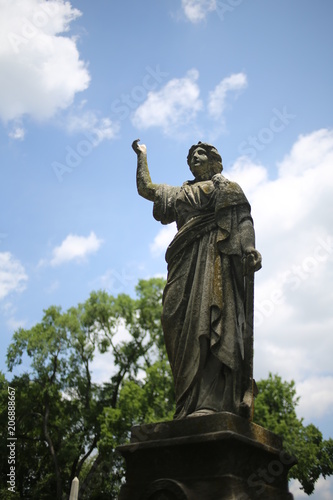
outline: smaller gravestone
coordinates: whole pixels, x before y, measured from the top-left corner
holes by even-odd
[[[70,493],[69,500],[78,500],[79,488],[79,479],[76,477],[75,477],[72,482],[71,489]]]

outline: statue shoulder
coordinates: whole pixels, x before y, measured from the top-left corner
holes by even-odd
[[[219,198],[220,198],[219,204],[221,207],[226,206],[232,206],[236,205],[249,204],[249,203],[242,189],[238,183],[231,181],[225,177],[221,174],[217,174],[213,176],[212,180],[216,189],[218,190],[220,194]]]
[[[212,180],[215,186],[218,187],[226,188],[232,191],[233,190],[236,192],[242,192],[240,185],[235,182],[228,179],[226,177],[219,173],[220,174],[215,174],[212,178]]]

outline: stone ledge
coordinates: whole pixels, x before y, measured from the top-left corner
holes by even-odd
[[[221,439],[229,439],[233,437],[244,441],[251,440],[258,446],[263,446],[268,449],[271,448],[280,450],[282,447],[282,439],[275,434],[254,423],[249,422],[242,417],[226,412],[209,415],[201,416],[179,420],[133,426],[131,430],[131,444],[118,447],[119,451],[124,452],[131,449],[132,444],[140,445],[140,448],[159,446],[168,446],[172,443],[176,444],[207,441]]]
[[[132,430],[131,443],[116,448],[126,459],[126,484],[121,490],[120,500],[157,500],[161,499],[208,500],[239,500],[262,499],[289,500],[293,497],[288,491],[287,473],[296,460],[283,453],[282,440],[274,434],[261,427],[233,414],[224,413],[201,416],[175,421],[135,426]]]

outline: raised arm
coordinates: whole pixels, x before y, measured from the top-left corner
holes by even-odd
[[[147,158],[146,145],[140,145],[137,143],[141,140],[138,139],[132,142],[132,147],[137,155],[137,174],[136,176],[137,188],[139,195],[150,201],[155,201],[155,193],[159,185],[152,183],[148,167]]]

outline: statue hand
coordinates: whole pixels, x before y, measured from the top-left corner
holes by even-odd
[[[132,144],[132,147],[136,154],[142,153],[146,154],[147,149],[145,145],[144,144],[140,145],[137,143],[141,140],[140,139],[136,139]]]
[[[260,253],[253,247],[248,247],[245,251],[243,258],[243,265],[244,275],[246,275],[250,272],[255,272],[261,269],[262,265],[262,258]]]

